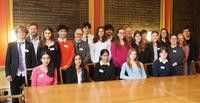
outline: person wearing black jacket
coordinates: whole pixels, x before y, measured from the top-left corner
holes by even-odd
[[[41,38],[41,40],[38,47],[37,56],[37,65],[41,65],[42,63],[40,59],[42,57],[41,53],[44,51],[49,51],[51,55],[50,55],[52,59],[52,63],[50,64],[54,67],[52,68],[56,68],[58,72],[57,73],[58,81],[60,81],[60,76],[59,72],[61,57],[60,49],[59,45],[55,40],[53,34],[54,33],[52,28],[48,26],[47,25],[43,31]]]
[[[188,66],[189,71],[188,69],[189,74],[188,72],[189,75],[193,74],[194,70],[194,69],[192,65],[192,61],[194,61],[198,60],[198,56],[199,50],[198,44],[196,40],[197,39],[194,39],[191,35],[191,31],[189,27],[185,27],[182,32],[186,41],[188,46],[189,46],[189,50],[188,63],[187,62]]]
[[[17,39],[17,41],[9,43],[8,45],[6,57],[5,66],[6,77],[7,79],[10,83],[11,94],[14,95],[20,94],[21,92],[21,87],[24,83],[25,85],[25,76],[27,75],[26,71],[27,68],[34,68],[36,65],[36,58],[33,45],[31,42],[25,40],[26,36],[26,35],[28,32],[28,31],[25,27],[20,25],[16,27],[15,31]],[[17,103],[19,102],[18,99],[13,99],[13,103]],[[30,76],[31,75],[28,75],[28,80]]]
[[[74,57],[72,62],[73,62],[71,67],[69,68],[69,72],[67,72],[66,77],[67,78],[68,78],[66,81],[66,83],[76,83],[89,82],[88,73],[86,69],[84,68],[83,59],[80,54],[76,54]]]
[[[115,74],[115,68],[112,62],[109,61],[109,51],[106,49],[102,49],[100,53],[100,61],[95,65],[94,72],[94,81],[101,81],[114,80],[116,79]]]
[[[158,59],[159,57],[158,52],[159,54],[159,51],[162,46],[162,45],[159,40],[159,33],[156,31],[152,31],[151,37],[152,41],[146,45],[145,54],[145,59],[146,57],[145,63],[151,63]],[[148,72],[151,77],[152,75],[152,66],[148,66],[147,69],[148,67]]]

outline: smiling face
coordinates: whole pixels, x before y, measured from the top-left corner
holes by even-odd
[[[167,31],[166,30],[162,30],[161,32],[161,36],[162,38],[166,38],[167,36]]]
[[[129,59],[133,61],[135,61],[137,57],[137,55],[136,51],[131,51],[130,56],[129,54]]]
[[[49,30],[45,30],[44,32],[44,36],[46,40],[50,40],[52,35],[52,32]]]
[[[98,35],[101,39],[104,35],[104,29],[103,28],[99,28],[98,33]]]
[[[153,33],[151,37],[153,42],[156,42],[159,38],[158,34],[157,33]]]
[[[113,34],[113,30],[111,29],[109,29],[105,31],[106,36],[112,36]]]
[[[183,32],[183,34],[185,38],[190,37],[191,33],[189,29],[184,29]]]
[[[140,42],[142,39],[141,35],[138,33],[134,35],[136,36],[134,37],[136,42]]]
[[[38,31],[38,29],[36,25],[31,25],[28,29],[28,30],[30,34],[30,35],[34,36],[37,35]]]
[[[184,40],[184,36],[181,34],[179,34],[178,37],[178,42],[181,44],[183,44]]]
[[[125,31],[126,35],[125,35],[127,38],[132,36],[133,34],[133,32],[131,28],[126,28]]]
[[[50,60],[51,60],[49,55],[48,54],[44,54],[41,59],[41,61],[44,66],[48,66],[50,62]]]
[[[109,55],[106,51],[105,54],[104,52],[102,56],[101,54],[101,60],[107,62],[109,61]]]
[[[81,56],[80,55],[76,55],[78,56],[75,56],[74,60],[76,61],[74,61],[76,66],[81,66],[82,62]]]
[[[74,34],[75,36],[75,40],[77,41],[81,41],[83,35],[83,31],[81,29],[77,29]]]
[[[171,45],[177,45],[177,36],[174,35],[170,37],[170,41]]]
[[[85,35],[88,35],[90,33],[91,29],[92,28],[90,28],[87,26],[83,28],[83,31]]]
[[[125,35],[125,33],[124,29],[120,29],[118,32],[117,37],[118,35],[119,39],[124,39]]]
[[[67,34],[67,33],[66,29],[62,29],[58,31],[59,37],[61,38],[65,38]]]
[[[159,55],[161,55],[159,56],[163,59],[166,59],[168,55],[168,53],[164,50],[162,50]]]
[[[25,40],[26,36],[25,30],[24,32],[23,30],[19,28],[16,33],[16,35],[17,39],[24,40]]]

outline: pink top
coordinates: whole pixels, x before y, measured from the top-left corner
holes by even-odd
[[[118,48],[116,47],[115,42],[112,42],[111,47],[111,53],[114,66],[118,68],[122,68],[121,67],[124,62],[126,62],[129,49],[130,49],[130,45],[128,48],[125,44],[123,45]]]
[[[50,77],[47,75],[48,74],[43,71],[42,72],[41,68],[38,66],[34,68],[32,72],[31,81],[31,85],[32,87],[39,86],[53,85],[58,83],[57,78],[57,72],[55,68],[54,76],[52,77]]]

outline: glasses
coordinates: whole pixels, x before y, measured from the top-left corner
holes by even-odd
[[[77,35],[82,35],[84,33],[74,33]]]

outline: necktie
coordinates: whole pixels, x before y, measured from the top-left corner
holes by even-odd
[[[77,43],[77,48],[79,52],[80,44],[81,43]]]
[[[86,41],[88,44],[88,36],[84,36],[86,37]]]
[[[18,67],[19,71],[24,71],[23,60],[21,47],[23,43],[19,43],[18,51],[19,57],[19,62]]]

